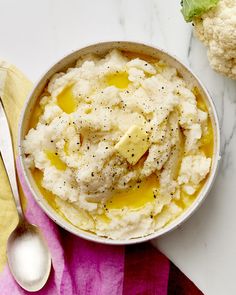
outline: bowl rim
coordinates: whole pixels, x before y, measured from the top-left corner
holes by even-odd
[[[207,89],[196,74],[183,62],[175,55],[149,42],[127,41],[128,40],[118,41],[112,41],[98,42],[86,44],[79,48],[63,55],[63,56],[50,65],[37,80],[25,101],[21,113],[18,128],[18,137],[17,142],[20,168],[26,184],[34,199],[46,215],[58,225],[69,232],[81,238],[97,243],[113,245],[124,245],[135,244],[148,241],[165,235],[171,232],[179,227],[191,217],[203,203],[211,189],[216,178],[221,157],[220,154],[220,145],[221,141],[220,134],[219,120],[215,104]],[[24,162],[24,154],[22,144],[22,129],[25,115],[29,103],[34,93],[41,81],[44,81],[46,76],[52,69],[52,68],[65,59],[88,47],[113,44],[114,43],[120,44],[122,43],[148,47],[153,50],[157,51],[171,59],[182,67],[185,71],[189,73],[200,86],[208,102],[211,109],[211,113],[214,119],[214,126],[215,124],[214,133],[215,138],[214,141],[216,146],[214,151],[215,153],[212,158],[214,158],[214,164],[211,168],[211,173],[206,183],[201,190],[195,201],[191,204],[189,208],[163,228],[157,230],[147,236],[129,239],[123,239],[115,240],[103,237],[81,230],[70,224],[63,217],[59,218],[59,216],[50,205],[46,205],[46,200],[35,191],[32,186],[26,172],[27,169]]]

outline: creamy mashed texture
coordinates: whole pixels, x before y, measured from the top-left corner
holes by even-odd
[[[78,228],[114,239],[127,239],[148,235],[161,228],[176,218],[194,201],[210,170],[213,144],[212,128],[206,107],[196,91],[180,77],[176,70],[163,62],[144,57],[138,57],[132,54],[113,50],[104,57],[88,55],[78,60],[75,66],[64,72],[55,74],[49,82],[36,107],[31,120],[30,129],[23,142],[25,161],[44,196],[57,212]]]

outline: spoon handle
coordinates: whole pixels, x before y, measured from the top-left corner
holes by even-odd
[[[24,215],[23,212],[19,195],[18,187],[16,177],[16,171],[15,164],[13,147],[11,133],[6,115],[2,101],[0,96],[0,151],[3,162],[7,173],[11,188],[14,198],[17,210],[20,218],[22,219]]]

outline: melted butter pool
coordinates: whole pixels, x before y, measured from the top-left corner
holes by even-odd
[[[43,173],[42,171],[38,169],[34,169],[32,172],[32,175],[39,190],[50,206],[57,211],[57,207],[55,201],[56,196],[52,193],[44,188],[43,187],[42,185]]]
[[[39,120],[39,117],[43,114],[43,110],[41,106],[40,106],[38,102],[37,105],[34,109],[30,119],[29,122],[29,129],[34,128],[35,128]]]
[[[209,119],[208,120],[208,130],[206,134],[202,136],[201,140],[200,141],[200,149],[204,152],[207,157],[212,157],[213,155],[213,150],[214,146],[213,143],[214,139],[214,135],[212,125]]]
[[[66,113],[69,114],[75,111],[77,106],[77,102],[73,94],[73,86],[74,86],[73,84],[62,90],[62,91],[57,97],[57,103],[60,108]]]
[[[126,89],[128,87],[129,83],[128,77],[128,73],[124,72],[117,72],[119,73],[110,74],[106,77],[106,81],[109,86],[114,86],[120,89]]]
[[[139,209],[144,206],[149,202],[153,202],[155,200],[153,192],[154,189],[158,188],[159,184],[158,181],[157,176],[153,175],[152,176],[147,179],[147,180],[142,182],[137,186],[134,187],[127,191],[118,193],[114,195],[107,201],[106,206],[107,209],[121,209],[125,207],[131,209],[135,209],[135,210]]]
[[[65,112],[68,114],[69,114],[75,111],[77,106],[77,102],[73,94],[73,86],[75,85],[71,85],[67,87],[57,96],[57,103],[60,108]],[[36,106],[37,107],[34,107],[32,114],[29,121],[29,129],[34,128],[35,128],[38,122],[40,117],[43,113],[44,109],[43,107],[39,105],[39,101],[37,101]]]
[[[209,113],[206,105],[197,87],[193,87],[192,91],[196,98],[197,102],[197,107],[201,110],[208,113],[208,120],[207,125],[208,129],[206,134],[204,134],[200,140],[200,149],[204,152],[207,157],[211,157],[212,159],[214,147],[214,133],[211,121],[209,117]]]
[[[58,170],[62,170],[62,171],[66,170],[67,166],[66,165],[60,158],[57,153],[50,151],[45,151],[46,154],[51,163],[51,165],[52,165],[58,169]]]

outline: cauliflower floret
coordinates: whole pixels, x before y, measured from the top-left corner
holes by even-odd
[[[221,0],[215,8],[211,9],[200,17],[195,17],[194,21],[195,27],[195,32],[198,38],[207,46],[208,50],[208,56],[211,67],[216,71],[225,75],[233,79],[236,79],[236,0]]]

